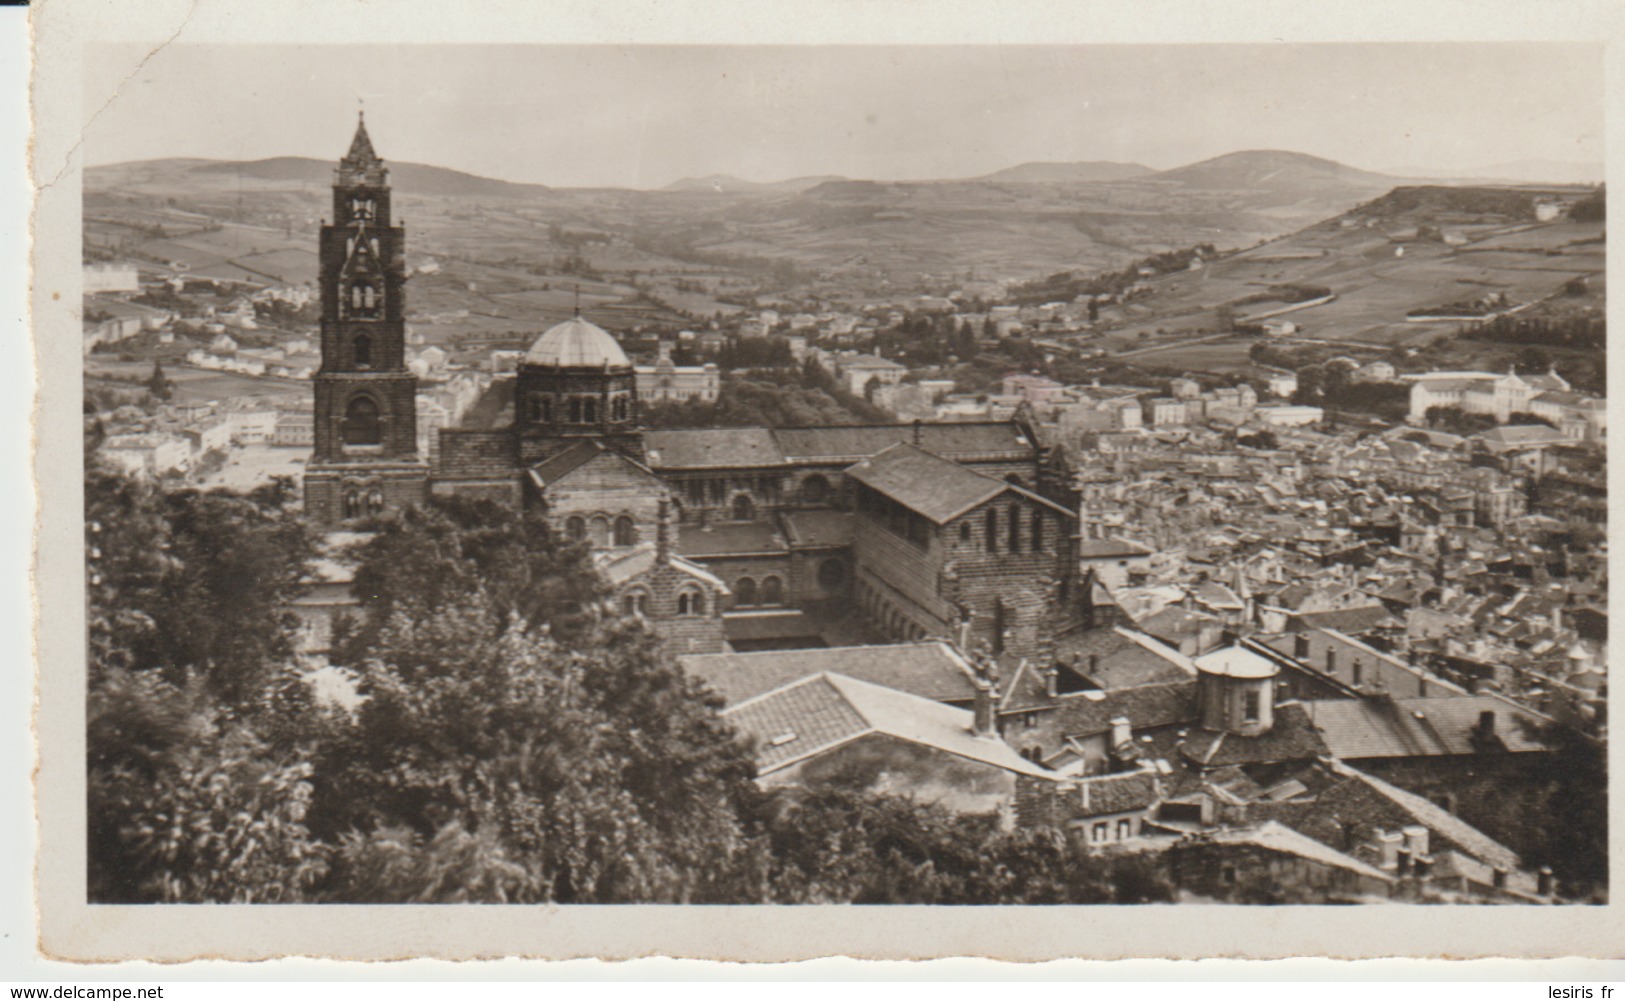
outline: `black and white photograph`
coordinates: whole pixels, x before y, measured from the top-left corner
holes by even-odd
[[[1299,41],[1035,44],[381,43],[312,35],[298,40],[86,45],[75,169],[81,293],[73,300],[82,473],[82,663],[41,663],[82,679],[77,904],[136,923],[167,905],[490,905],[491,921],[525,905],[771,905],[771,915],[828,913],[820,905],[982,905],[1025,914],[1056,905],[1104,905],[1091,913],[1255,915],[1289,904],[1296,924],[1449,904],[1456,915],[1609,903],[1605,48],[1589,41]]]

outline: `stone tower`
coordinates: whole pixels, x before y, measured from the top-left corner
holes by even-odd
[[[406,368],[404,308],[404,229],[391,223],[389,173],[373,148],[362,119],[350,147],[335,172],[333,222],[322,224],[319,246],[322,362],[315,379],[314,450],[305,475],[305,513],[315,524],[326,527],[422,501],[428,490],[428,465],[418,454],[415,402],[417,378]]]

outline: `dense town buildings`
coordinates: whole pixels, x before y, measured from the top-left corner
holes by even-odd
[[[677,366],[663,340],[653,365],[637,365],[618,339],[579,313],[517,349],[458,365],[439,347],[411,350],[404,316],[404,230],[392,219],[387,172],[361,127],[336,175],[333,221],[321,229],[319,368],[277,373],[307,352],[245,349],[222,328],[193,364],[261,365],[255,376],[303,378],[314,390],[301,406],[253,404],[125,415],[101,454],[147,476],[187,470],[204,455],[250,442],[311,451],[303,476],[305,517],[340,540],[375,517],[436,496],[478,497],[541,513],[560,536],[587,543],[621,613],[641,618],[677,661],[722,698],[722,717],[753,740],[762,785],[845,781],[862,790],[905,793],[965,813],[996,813],[1004,825],[1066,829],[1079,851],[1155,856],[1185,891],[1210,899],[1253,899],[1285,873],[1306,899],[1554,899],[1540,839],[1521,818],[1554,795],[1541,764],[1558,751],[1560,727],[1598,741],[1606,736],[1606,558],[1575,524],[1605,516],[1597,450],[1604,428],[1600,405],[1552,377],[1435,372],[1412,379],[1411,418],[1439,406],[1495,416],[1501,427],[1463,436],[1416,427],[1336,429],[1320,407],[1262,404],[1252,383],[1181,377],[1156,386],[1067,385],[1036,373],[1010,373],[987,394],[956,394],[953,383],[841,344],[863,327],[854,315],[762,309],[749,320],[760,336],[784,323],[801,332],[802,356],[856,397],[929,416],[910,422],[804,427],[646,428],[647,404],[716,401],[725,389],[718,363]],[[334,617],[355,611],[342,557],[325,558],[295,609],[308,624],[306,652],[326,653]],[[989,307],[989,325],[1076,321],[1069,303],[1040,308]],[[500,419],[463,423],[472,402],[499,379],[513,394]],[[1372,383],[1396,377],[1387,362],[1356,370]],[[711,352],[723,335],[711,329],[684,342]],[[932,297],[918,311],[949,316],[955,302]],[[1290,396],[1296,380],[1277,376],[1266,390]],[[1558,426],[1512,423],[1526,412]]]

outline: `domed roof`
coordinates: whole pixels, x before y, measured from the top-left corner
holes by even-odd
[[[1233,678],[1261,679],[1274,677],[1279,671],[1278,666],[1267,658],[1240,647],[1228,647],[1207,654],[1194,660],[1195,665],[1201,673]]]
[[[555,367],[630,368],[630,361],[612,336],[601,328],[577,316],[549,329],[537,339],[526,354],[524,364]]]

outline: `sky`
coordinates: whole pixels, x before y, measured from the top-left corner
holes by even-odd
[[[1579,43],[1291,44],[1264,45],[930,46],[822,46],[168,45],[141,64],[145,49],[106,45],[86,62],[84,156],[88,165],[170,157],[249,159],[288,155],[335,159],[344,153],[363,102],[375,146],[386,160],[426,163],[508,180],[560,186],[657,188],[683,177],[722,173],[760,182],[823,174],[883,180],[972,177],[1028,161],[1118,160],[1164,169],[1239,150],[1286,148],[1368,169],[1458,172],[1523,160],[1603,161],[1603,48]]]

